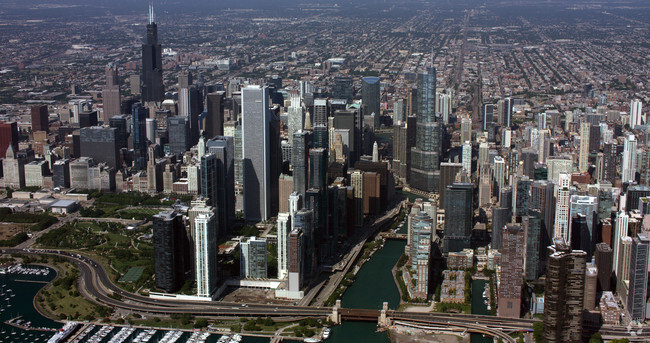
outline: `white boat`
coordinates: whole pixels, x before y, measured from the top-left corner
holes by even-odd
[[[329,328],[325,328],[322,335],[323,337],[323,339],[328,339],[330,335],[330,330]]]
[[[303,342],[308,343],[317,343],[321,342],[321,340],[316,338],[307,338],[303,340]]]

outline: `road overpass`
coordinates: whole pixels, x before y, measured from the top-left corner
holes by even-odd
[[[225,317],[273,317],[277,318],[316,317],[326,318],[333,313],[333,309],[328,307],[258,304],[251,303],[247,304],[217,301],[210,302],[200,301],[179,301],[164,299],[154,299],[122,290],[112,282],[101,264],[85,256],[67,251],[30,249],[2,249],[1,253],[43,254],[64,257],[76,265],[80,269],[79,290],[81,294],[95,303],[123,309],[154,314],[190,314],[198,316]],[[513,318],[504,318],[482,315],[438,313],[417,313],[387,310],[385,315],[392,321],[411,323],[415,325],[444,325],[464,328],[471,332],[482,333],[506,340],[507,332],[531,330],[536,320]],[[380,310],[336,308],[342,320],[377,322],[381,314]],[[633,341],[646,341],[650,336],[650,326],[644,326],[641,330],[641,334],[631,333],[623,327],[603,327],[601,333],[622,338],[627,338]]]

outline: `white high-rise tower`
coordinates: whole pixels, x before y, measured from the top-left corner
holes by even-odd
[[[571,192],[570,183],[571,175],[568,173],[559,173],[559,181],[556,198],[556,213],[553,237],[561,237],[565,239],[569,243],[570,235],[569,217],[570,213],[570,198]]]
[[[635,180],[637,158],[636,154],[637,146],[637,142],[635,136],[630,134],[625,137],[624,144],[623,156],[621,174],[622,182],[629,182]]]

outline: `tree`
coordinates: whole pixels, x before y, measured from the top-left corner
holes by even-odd
[[[533,331],[534,329],[533,335],[534,341],[537,343],[542,343],[543,339],[543,323],[541,322],[535,322],[533,325]]]

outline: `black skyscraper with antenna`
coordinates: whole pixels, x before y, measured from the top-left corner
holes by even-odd
[[[157,26],[155,22],[153,4],[149,5],[149,23],[147,26],[147,32],[146,43],[142,45],[142,88],[141,93],[143,102],[162,102],[164,99],[164,94],[162,70],[162,50],[161,46],[158,42]]]

